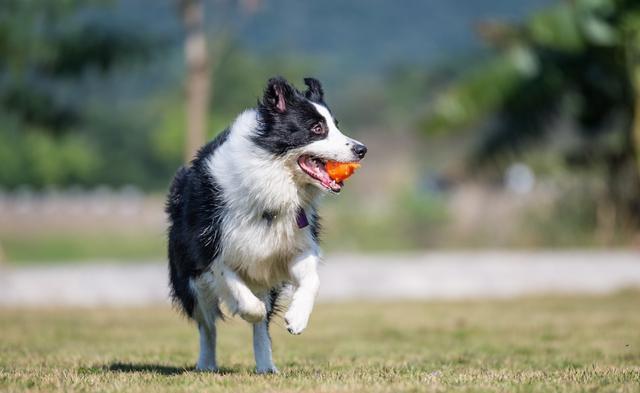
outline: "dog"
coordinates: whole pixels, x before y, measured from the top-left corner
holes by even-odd
[[[253,325],[253,346],[257,373],[276,373],[268,328],[279,297],[286,288],[292,290],[291,301],[283,319],[290,334],[299,335],[307,326],[319,287],[318,266],[321,256],[318,243],[319,227],[317,205],[322,194],[339,192],[344,184],[331,180],[324,167],[325,161],[359,162],[367,152],[365,145],[344,135],[325,102],[323,88],[317,79],[305,78],[306,91],[301,92],[282,77],[270,78],[256,107],[242,112],[227,129],[199,150],[190,165],[179,169],[171,184],[166,209],[169,218],[168,245],[169,273],[172,300],[198,325],[200,349],[196,370],[216,371],[216,320],[222,318],[220,304]]]

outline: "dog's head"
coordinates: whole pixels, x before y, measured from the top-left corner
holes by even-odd
[[[324,100],[324,92],[319,81],[312,78],[304,78],[307,89],[303,94],[282,78],[278,77],[270,79],[264,93],[263,99],[259,104],[260,117],[262,124],[253,141],[268,152],[284,159],[286,165],[292,170],[295,181],[301,184],[313,184],[323,189],[339,192],[343,183],[332,180],[327,173],[324,164],[329,160],[341,162],[358,162],[365,156],[367,149],[363,144],[344,135],[338,128],[338,123],[333,117]]]

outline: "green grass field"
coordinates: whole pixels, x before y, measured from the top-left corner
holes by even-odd
[[[161,391],[263,392],[294,392],[411,391],[456,392],[482,391],[519,392],[640,392],[640,293],[627,291],[607,297],[546,297],[503,301],[328,304],[318,306],[307,331],[300,336],[291,336],[284,330],[280,319],[275,320],[272,330],[275,360],[282,373],[268,376],[254,375],[249,326],[235,318],[221,324],[219,335],[219,363],[224,369],[218,374],[194,372],[192,366],[197,355],[196,330],[185,320],[168,308],[71,310],[65,309],[26,310],[0,310],[0,391],[86,392],[115,391],[156,392]]]
[[[85,263],[98,260],[121,261],[125,263],[138,260],[159,259],[164,258],[166,251],[165,235],[161,234],[137,233],[87,232],[89,233],[33,234],[26,236],[8,236],[0,237],[0,244],[8,262],[16,266],[35,264]]]

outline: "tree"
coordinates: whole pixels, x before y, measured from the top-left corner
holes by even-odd
[[[202,0],[180,0],[180,9],[186,33],[184,48],[187,71],[186,94],[186,121],[187,125],[185,151],[185,162],[191,160],[199,148],[204,144],[207,128],[207,114],[210,96],[210,70],[207,51],[207,42],[203,26],[204,14]]]
[[[474,127],[485,130],[471,158],[473,165],[499,161],[508,153],[516,153],[525,147],[538,146],[557,129],[555,122],[561,118],[569,119],[576,126],[579,142],[562,152],[567,164],[579,167],[601,166],[605,169],[610,197],[620,217],[630,218],[634,226],[640,226],[640,2],[633,0],[574,0],[563,2],[536,14],[519,26],[496,22],[480,24],[479,32],[495,49],[494,54],[478,68],[461,76],[435,101],[433,109],[422,124],[427,132],[460,130]]]
[[[208,126],[208,112],[211,102],[212,79],[214,71],[208,54],[209,50],[207,43],[207,37],[203,26],[205,18],[204,8],[202,0],[179,0],[179,6],[184,27],[186,32],[184,48],[187,71],[186,94],[186,138],[184,158],[186,162],[190,161],[198,150],[205,142]],[[241,0],[238,4],[243,15],[250,15],[256,12],[260,6],[260,0]],[[224,47],[226,37],[224,33],[219,39],[220,46]],[[218,11],[224,13],[229,11],[223,6],[218,4]],[[220,52],[224,48],[217,48]]]
[[[161,44],[155,37],[149,37],[140,27],[118,25],[105,18],[89,18],[85,12],[111,6],[110,2],[90,0],[8,0],[0,2],[0,140],[0,186],[13,187],[22,184],[37,186],[56,184],[89,183],[100,180],[95,176],[104,144],[96,136],[110,137],[106,132],[99,132],[95,116],[91,117],[82,83],[90,76],[96,80],[117,70],[120,64],[146,61]]]
[[[48,0],[10,0],[0,3],[0,104],[3,114],[11,115],[24,125],[40,127],[44,130],[56,133],[63,132],[81,121],[82,115],[78,106],[59,98],[56,89],[59,83],[81,77],[87,69],[96,69],[103,73],[108,72],[124,60],[148,57],[152,48],[151,43],[133,30],[123,30],[107,24],[89,23],[76,17],[76,12],[84,6],[91,5],[93,1],[69,0],[64,1]]]

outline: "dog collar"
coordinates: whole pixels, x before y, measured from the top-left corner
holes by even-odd
[[[305,211],[302,207],[300,207],[297,214],[296,219],[297,226],[301,229],[307,227],[309,224]]]

